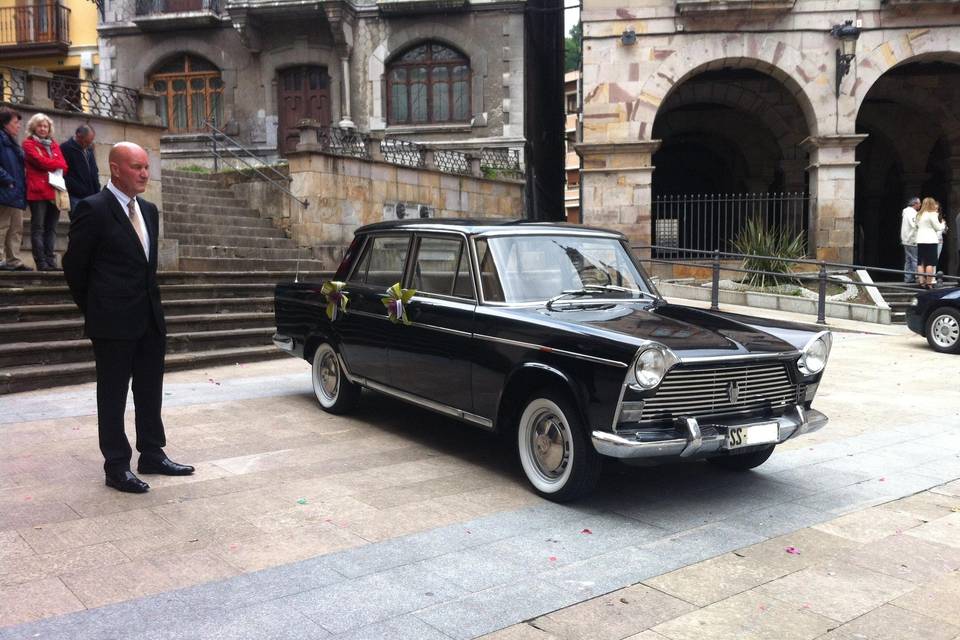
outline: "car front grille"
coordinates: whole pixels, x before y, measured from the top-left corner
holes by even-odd
[[[666,376],[655,396],[646,399],[641,420],[660,420],[678,417],[708,417],[747,413],[777,413],[802,400],[803,387],[791,382],[785,363],[780,362],[717,367],[684,367],[673,370]]]

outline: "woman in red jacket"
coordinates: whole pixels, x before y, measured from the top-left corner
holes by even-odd
[[[27,124],[28,135],[22,145],[25,157],[27,201],[31,211],[31,240],[33,256],[38,270],[49,271],[58,270],[55,257],[56,241],[56,227],[60,213],[56,203],[56,191],[50,180],[58,181],[52,174],[59,171],[59,184],[63,185],[63,176],[68,168],[57,143],[53,138],[53,122],[48,116],[39,113],[30,118]]]

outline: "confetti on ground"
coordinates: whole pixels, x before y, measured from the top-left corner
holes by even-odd
[[[551,556],[547,559],[551,562],[555,562],[557,561],[557,557],[555,556]]]
[[[880,479],[879,477],[879,482],[885,482],[885,477],[881,477]]]
[[[581,534],[588,534],[588,535],[593,533],[590,529],[586,528],[581,531]]]
[[[221,383],[216,381],[212,378],[208,378],[208,381],[211,383],[216,385],[217,386],[221,386]]]
[[[800,553],[799,549],[793,546],[785,547],[785,551],[789,554],[794,555],[799,555]]]
[[[306,498],[299,498],[296,502],[301,505],[306,505],[308,501],[307,500]]]

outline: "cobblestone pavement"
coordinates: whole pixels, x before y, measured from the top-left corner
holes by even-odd
[[[832,419],[823,431],[784,445],[756,472],[736,474],[702,463],[657,468],[607,464],[598,493],[573,505],[557,506],[530,494],[518,470],[495,437],[370,393],[353,417],[322,414],[312,396],[306,363],[288,360],[167,375],[165,415],[171,458],[197,465],[195,477],[149,477],[150,494],[126,496],[103,487],[92,385],[0,397],[0,425],[4,454],[0,468],[0,639],[416,638],[567,639],[805,638],[960,639],[960,358],[932,353],[921,338],[901,332],[897,335],[839,334],[816,405]]]

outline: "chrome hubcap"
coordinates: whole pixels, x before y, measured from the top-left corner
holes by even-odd
[[[339,370],[334,353],[326,352],[321,358],[317,373],[317,379],[321,393],[327,398],[331,400],[335,399],[337,395],[339,380]]]
[[[568,443],[566,425],[556,416],[550,413],[545,413],[538,416],[531,432],[531,441],[533,458],[541,473],[548,478],[556,478],[563,474],[568,458]]]
[[[940,316],[935,319],[931,326],[931,335],[934,342],[939,346],[943,348],[949,348],[956,344],[958,339],[960,339],[960,325],[954,317],[945,314]]]

